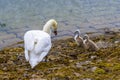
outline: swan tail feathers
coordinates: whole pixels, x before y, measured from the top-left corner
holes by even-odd
[[[33,36],[31,35],[26,34],[24,37],[24,41],[25,45],[24,44],[25,48],[26,49],[30,51],[32,51],[33,50],[35,45],[36,39],[33,39]]]

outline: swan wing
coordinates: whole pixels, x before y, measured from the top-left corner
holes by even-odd
[[[29,61],[32,68],[34,68],[38,63],[39,65],[39,61],[40,63],[46,55],[47,56],[48,53],[51,48],[51,44],[46,44],[46,42],[44,46],[42,42],[42,41],[36,45],[34,51],[33,50],[30,54],[30,61]],[[39,44],[42,43],[42,46]]]
[[[32,67],[32,68],[37,65],[37,64],[43,60],[43,59],[48,53],[51,48],[51,44],[52,46],[51,42],[51,38],[49,34],[45,32],[38,30],[31,30],[33,31],[28,31],[24,36],[24,40],[25,50],[29,51],[30,52],[28,56],[28,51],[25,56],[26,56],[27,61],[29,61],[29,62]]]
[[[34,41],[35,43],[34,36],[31,34],[33,33],[29,31],[25,33],[24,38],[24,45],[25,49],[30,51],[33,50],[34,46]]]
[[[52,44],[51,43],[51,38],[49,37],[43,37],[39,39],[36,38],[35,40],[36,40],[35,44],[36,42],[34,49],[34,50],[36,54],[41,54],[39,53],[45,52],[50,50]]]

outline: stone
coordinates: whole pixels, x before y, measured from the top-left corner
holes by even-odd
[[[95,56],[91,56],[90,58],[93,59],[97,58],[96,54]]]
[[[0,40],[8,40],[16,37],[16,35],[12,34],[8,34],[0,36]]]
[[[91,70],[93,72],[97,69],[96,65],[95,67],[92,67]]]
[[[6,43],[11,44],[16,43],[21,41],[21,39],[17,38],[11,38],[13,39],[9,39],[3,40],[5,44]]]

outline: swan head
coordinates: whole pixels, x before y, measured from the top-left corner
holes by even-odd
[[[53,19],[51,19],[51,20],[53,24],[52,23],[53,30],[53,32],[56,36],[57,34],[57,22]]]
[[[51,34],[51,29],[52,31],[56,36],[57,34],[57,24],[56,20],[52,19],[51,19],[44,25],[43,30],[43,31],[48,32],[46,33]]]
[[[83,38],[84,40],[88,40],[89,38],[89,37],[86,33]]]

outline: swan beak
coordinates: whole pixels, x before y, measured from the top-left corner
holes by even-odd
[[[55,29],[54,34],[57,35],[57,31]]]

